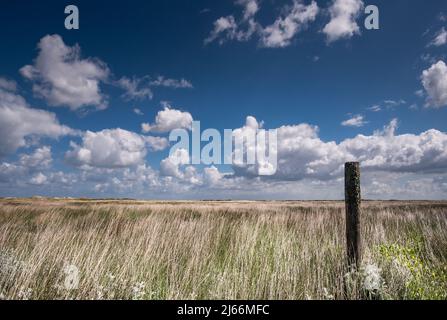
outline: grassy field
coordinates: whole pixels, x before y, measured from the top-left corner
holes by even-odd
[[[5,299],[447,299],[447,202],[363,202],[362,228],[364,248],[363,266],[358,270],[351,270],[346,266],[345,249],[344,203],[338,202],[182,202],[104,201],[32,199],[1,199],[0,204],[0,296]]]

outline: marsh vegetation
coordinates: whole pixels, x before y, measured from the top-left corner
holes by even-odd
[[[447,299],[447,202],[364,202],[362,220],[363,247],[364,251],[362,269],[352,273],[346,265],[344,202],[232,202],[228,201],[190,202],[56,200],[48,199],[2,199],[0,203],[0,296],[5,299],[366,299]],[[75,286],[67,288],[67,266],[74,266],[78,273]]]

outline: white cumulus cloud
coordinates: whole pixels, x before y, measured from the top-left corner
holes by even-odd
[[[103,109],[107,107],[107,103],[106,98],[100,90],[100,83],[108,78],[109,71],[106,65],[102,62],[96,59],[81,59],[80,54],[80,47],[76,45],[72,47],[66,45],[60,35],[47,35],[41,39],[38,45],[39,53],[33,65],[26,65],[20,69],[21,75],[33,82],[33,91],[39,96],[45,99],[50,106],[64,106],[68,107],[72,110],[93,106],[99,109]]]
[[[182,149],[176,149],[174,152],[160,162],[160,173],[165,176],[167,176],[179,178],[183,178],[184,173],[180,171],[180,166],[185,165],[189,163],[189,154],[188,150]]]
[[[162,137],[148,136],[144,136],[144,138],[150,150],[155,151],[160,151],[164,150],[169,146],[169,142],[166,138]]]
[[[332,141],[323,141],[318,134],[318,127],[305,124],[277,127],[278,139],[278,168],[274,176],[270,177],[279,180],[299,180],[308,178],[319,180],[328,180],[340,178],[343,171],[343,164],[347,161],[360,161],[363,169],[370,171],[406,172],[419,174],[445,171],[447,167],[447,134],[434,129],[429,130],[420,134],[408,134],[396,135],[397,120],[393,119],[389,125],[369,136],[359,135],[353,138],[344,140],[339,143]],[[236,175],[253,175],[252,166],[239,164],[235,169]]]
[[[422,84],[427,94],[427,106],[437,108],[439,108],[447,105],[447,67],[444,61],[439,61],[423,72],[421,78]]]
[[[193,118],[189,112],[185,112],[178,110],[170,108],[170,106],[165,106],[163,110],[159,111],[155,119],[155,123],[151,124],[147,123],[142,123],[142,131],[146,133],[151,132],[165,133],[175,129],[190,129],[192,124]]]
[[[39,172],[39,173],[33,176],[29,181],[30,184],[34,185],[38,185],[38,186],[46,184],[48,182],[48,178],[43,173]]]
[[[207,185],[211,185],[211,186],[215,185],[219,182],[220,182],[223,177],[223,175],[215,166],[211,166],[203,169],[203,173],[204,183]]]
[[[1,77],[0,78],[0,89],[13,92],[16,91],[17,87],[17,83],[15,81],[11,80]]]
[[[26,168],[49,168],[52,162],[52,156],[51,147],[47,146],[37,148],[32,154],[22,154],[20,157],[19,161],[20,165]]]
[[[23,97],[10,92],[5,91],[0,88],[0,157],[14,153],[18,148],[27,146],[35,143],[38,139],[46,137],[56,139],[66,135],[75,134],[76,132],[70,128],[60,124],[55,114],[50,112],[29,107]]]
[[[332,42],[341,39],[346,38],[350,38],[355,35],[360,33],[360,30],[356,20],[358,17],[363,6],[363,2],[360,0],[334,0],[332,4],[329,9],[331,19],[328,24],[327,23],[322,32],[326,34],[328,42]]]
[[[161,150],[168,146],[167,140],[163,138],[147,137],[125,130],[119,129],[107,129],[97,132],[88,131],[83,134],[81,146],[73,142],[71,144],[72,149],[67,152],[65,157],[68,162],[76,166],[80,166],[106,168],[120,168],[134,166],[144,163],[144,159],[147,153],[147,146],[153,150]]]

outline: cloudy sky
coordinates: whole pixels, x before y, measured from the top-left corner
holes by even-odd
[[[444,0],[418,1],[317,0],[153,1],[126,1],[115,4],[109,1],[18,1],[0,2],[0,37],[2,44],[0,67],[0,196],[123,197],[150,199],[337,199],[343,198],[343,164],[347,161],[361,161],[363,196],[373,199],[447,199],[447,4]],[[233,167],[226,165],[183,165],[169,157],[168,131],[177,128],[189,129],[193,120],[199,120],[203,128],[253,130],[257,128],[278,129],[278,170],[274,176],[261,176],[251,167]],[[75,3],[80,9],[80,30],[64,29],[64,7]],[[380,30],[366,30],[364,8],[372,3],[380,8]],[[187,152],[179,156],[188,160]]]

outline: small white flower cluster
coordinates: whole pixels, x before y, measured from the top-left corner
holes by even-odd
[[[371,292],[375,292],[379,291],[382,287],[383,281],[381,275],[381,269],[377,267],[378,266],[371,264],[369,264],[364,267],[363,274],[364,279],[363,281],[363,285],[364,289]]]
[[[98,286],[96,292],[96,300],[103,300],[104,298],[104,292],[103,294],[104,287],[102,286]]]
[[[323,298],[326,300],[333,300],[335,299],[334,295],[329,293],[328,289],[324,287],[323,290]]]
[[[18,298],[21,300],[29,300],[31,298],[32,294],[32,290],[31,288],[27,288],[21,287],[18,293]]]
[[[14,274],[20,271],[23,267],[23,262],[17,259],[13,253],[9,251],[1,250],[0,251],[0,277],[5,278],[14,276]]]
[[[373,263],[369,263],[361,266],[360,269],[352,268],[345,274],[344,278],[345,284],[350,291],[356,292],[360,289],[361,290],[368,294],[369,298],[377,297],[380,295],[385,287],[385,282],[381,275],[381,269]]]
[[[111,299],[115,299],[115,292],[117,292],[120,285],[120,282],[119,282],[114,274],[110,272],[109,271],[106,275],[106,279],[103,285],[97,285],[96,288],[96,299],[98,300]]]
[[[78,289],[79,281],[79,272],[78,268],[74,265],[65,265],[63,272],[65,273],[64,286],[66,290],[73,290]]]
[[[65,262],[63,267],[60,272],[58,279],[53,287],[57,290],[59,297],[66,299],[72,299],[76,295],[75,291],[78,289],[79,285],[80,278],[79,274],[79,270],[76,265]]]
[[[144,297],[145,293],[145,282],[137,282],[132,288],[132,299],[135,300],[140,300]]]

